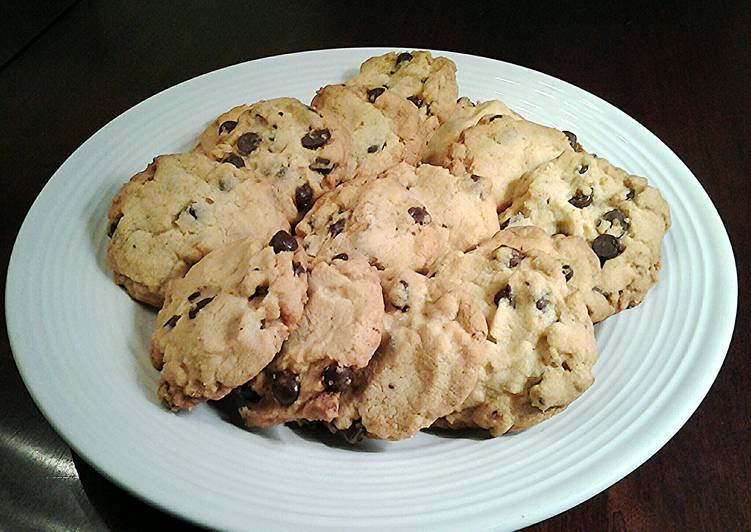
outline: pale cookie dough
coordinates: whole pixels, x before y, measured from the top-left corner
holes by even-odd
[[[457,140],[450,145],[441,164],[457,175],[477,175],[489,178],[493,184],[493,197],[498,209],[504,209],[513,199],[508,187],[523,174],[550,160],[554,159],[564,152],[571,151],[576,142],[570,143],[569,137],[560,131],[509,115],[496,114],[483,116],[476,124],[462,131]]]
[[[423,109],[427,116],[436,116],[442,124],[448,119],[455,107],[458,94],[458,88],[456,80],[456,66],[450,59],[443,57],[433,58],[430,52],[424,51],[400,52],[392,52],[379,56],[370,58],[361,65],[359,74],[345,83],[349,86],[359,86],[371,89],[381,87],[390,90],[402,97],[408,99],[418,108]]]
[[[428,117],[425,112],[395,92],[377,87],[373,89],[357,86],[329,85],[319,90],[311,104],[333,124],[339,124],[333,129],[340,137],[349,137],[351,149],[347,169],[348,176],[375,177],[402,161],[414,165],[418,163],[429,138],[438,126],[438,120],[435,116]]]
[[[521,121],[522,117],[513,111],[501,101],[496,100],[474,103],[467,97],[462,97],[457,102],[456,108],[447,121],[443,123],[430,139],[422,158],[423,162],[436,165],[442,165],[447,158],[450,146],[458,140],[462,131],[477,124],[484,116],[507,116]]]
[[[448,248],[466,250],[495,233],[499,227],[488,180],[480,178],[452,176],[445,168],[423,165],[416,169],[406,164],[400,164],[376,179],[366,180],[358,179],[345,184],[322,197],[296,228],[308,254],[323,257],[331,257],[339,253],[362,253],[378,269],[401,268],[425,271],[434,260]]]
[[[270,363],[302,315],[307,295],[306,259],[295,238],[281,230],[267,243],[258,243],[256,239],[246,239],[231,243],[208,254],[190,270],[184,278],[175,280],[167,290],[164,306],[159,312],[150,350],[153,366],[161,371],[158,395],[172,410],[189,409],[203,401],[221,399],[233,389],[249,381]]]
[[[227,243],[248,237],[264,244],[279,229],[289,230],[289,225],[269,184],[251,173],[239,170],[231,165],[217,163],[199,153],[160,155],[142,172],[135,175],[115,197],[108,214],[110,242],[107,255],[109,264],[115,274],[115,282],[125,288],[132,297],[154,306],[162,305],[167,282],[182,276],[207,253]]]
[[[270,183],[277,192],[291,223],[302,217],[322,191],[350,178],[348,165],[350,146],[348,136],[342,133],[335,119],[325,119],[314,109],[293,98],[277,98],[248,105],[238,106],[218,117],[204,132],[196,149],[219,161],[242,168],[247,168]]]
[[[592,323],[582,294],[571,281],[583,272],[575,271],[572,278],[567,275],[569,259],[531,247],[520,250],[514,248],[522,243],[533,246],[524,234],[507,229],[469,253],[454,252],[442,257],[437,266],[434,280],[451,283],[480,307],[489,326],[477,386],[457,410],[443,418],[437,425],[452,427],[478,427],[486,429],[494,436],[531,426],[562,410],[588,388],[593,381],[592,368],[597,358],[597,350]],[[547,243],[548,250],[555,250],[556,245]],[[534,240],[545,240],[539,235],[533,235]]]
[[[383,297],[377,271],[361,256],[340,255],[329,261],[318,260],[308,274],[308,299],[302,317],[274,361],[249,385],[258,396],[258,402],[248,404],[239,410],[247,427],[266,427],[290,421],[331,421],[338,413],[340,394],[349,388],[357,370],[366,366],[380,343],[383,330],[384,310]]]
[[[332,425],[335,430],[364,433],[373,438],[393,440],[408,438],[459,407],[476,385],[479,366],[483,359],[482,347],[487,331],[485,320],[476,305],[459,290],[444,290],[440,285],[420,274],[406,270],[393,270],[382,274],[386,313],[384,341],[366,368],[356,374],[354,386],[342,395],[338,415]]]
[[[612,165],[604,159],[585,153],[566,152],[555,160],[527,174],[511,188],[515,201],[500,217],[502,223],[511,227],[517,225],[536,225],[551,234],[560,233],[585,238],[603,263],[601,277],[595,286],[605,296],[616,312],[640,304],[648,290],[657,280],[661,262],[660,253],[661,241],[671,223],[668,205],[657,190],[647,185],[646,179],[632,175]]]

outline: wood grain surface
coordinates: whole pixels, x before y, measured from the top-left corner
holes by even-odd
[[[529,530],[751,530],[751,404],[748,391],[751,374],[749,307],[750,262],[751,140],[751,2],[712,3],[660,2],[601,3],[595,8],[557,2],[480,3],[362,2],[140,2],[82,0],[78,2],[3,2],[0,48],[0,214],[1,276],[3,281],[15,236],[36,195],[67,156],[108,121],[152,94],[197,75],[241,61],[300,50],[355,46],[390,46],[444,49],[486,56],[526,66],[569,81],[609,101],[651,129],[692,169],[720,212],[733,243],[739,274],[740,303],[735,333],[725,364],[704,402],[680,432],[648,462],[609,489],[565,513],[534,526]],[[68,449],[36,409],[16,371],[2,318],[0,350],[0,530],[130,530],[149,525],[191,527],[143,503],[109,482]]]

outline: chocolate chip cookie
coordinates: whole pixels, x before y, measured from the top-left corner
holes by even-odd
[[[161,306],[168,282],[183,276],[191,266],[209,252],[227,243],[244,238],[252,238],[264,244],[277,230],[289,230],[289,225],[269,183],[231,165],[218,163],[198,153],[159,156],[142,172],[135,175],[114,198],[108,217],[108,232],[111,238],[107,255],[109,264],[115,275],[115,282],[124,287],[133,298],[155,306]]]
[[[582,237],[587,241],[602,263],[602,275],[596,286],[617,312],[641,303],[649,288],[657,281],[661,262],[661,240],[670,226],[670,215],[668,206],[657,189],[648,186],[646,179],[632,175],[614,166],[604,159],[590,154],[567,151],[556,159],[528,173],[509,189],[515,198],[511,206],[500,215],[502,226],[536,225],[551,234],[558,233]]]
[[[221,399],[233,389],[246,383],[270,363],[302,315],[307,294],[306,258],[295,238],[284,231],[279,231],[267,242],[261,243],[251,238],[234,242],[213,251],[192,267],[185,277],[174,281],[167,287],[164,305],[158,315],[151,345],[151,362],[161,373],[158,395],[172,410],[189,409],[203,401]]]
[[[239,412],[248,427],[265,427],[290,421],[330,421],[337,415],[340,395],[348,390],[357,371],[366,366],[380,343],[383,329],[384,311],[383,297],[377,272],[363,256],[340,254],[328,261],[317,260],[308,275],[308,298],[302,317],[279,353],[270,365],[249,385],[258,397],[258,401],[242,407]]]
[[[321,257],[332,257],[340,253],[362,253],[378,269],[403,268],[424,271],[447,248],[468,249],[498,231],[498,222],[488,180],[481,178],[452,176],[445,168],[425,165],[415,168],[403,163],[382,174],[380,178],[367,180],[358,178],[323,196],[297,226],[297,231],[308,254]]]
[[[348,179],[349,137],[340,133],[341,128],[333,122],[336,118],[326,119],[314,109],[293,98],[278,98],[249,105],[238,106],[217,118],[202,134],[197,149],[215,160],[240,168],[248,169],[258,176],[267,180],[277,192],[289,218],[293,222],[301,217],[309,208],[322,191]]]

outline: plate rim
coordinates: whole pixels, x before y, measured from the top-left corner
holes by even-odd
[[[598,483],[590,483],[591,489],[572,493],[564,500],[555,505],[549,503],[543,510],[516,520],[512,526],[526,526],[559,514],[585,501],[616,483],[639,467],[656,453],[677,434],[701,404],[714,383],[728,352],[737,317],[738,293],[737,265],[728,232],[714,203],[700,182],[684,162],[654,133],[630,115],[603,98],[565,80],[537,70],[498,59],[471,54],[425,48],[434,54],[494,62],[503,66],[522,70],[577,90],[605,104],[611,111],[627,117],[630,123],[648,135],[652,142],[659,144],[680,168],[691,177],[711,218],[711,233],[719,238],[712,244],[721,248],[727,260],[721,276],[730,283],[726,288],[726,317],[716,337],[720,339],[707,371],[703,373],[684,407],[668,418],[658,435],[636,447],[635,456],[627,461],[609,464],[610,475],[601,475]],[[56,177],[91,140],[126,115],[149,102],[196,80],[233,69],[240,69],[249,65],[297,56],[323,55],[347,51],[377,55],[395,50],[415,48],[402,47],[351,47],[304,50],[258,58],[230,65],[187,79],[153,94],[114,117],[92,134],[66,158],[41,189],[25,216],[14,242],[8,265],[6,277],[5,308],[8,337],[15,364],[32,399],[47,421],[72,450],[103,476],[133,496],[173,516],[207,527],[216,526],[216,522],[207,520],[207,513],[195,510],[201,506],[177,508],[168,506],[166,501],[151,497],[139,486],[131,486],[115,476],[115,472],[107,470],[111,465],[91,451],[80,447],[70,429],[65,427],[64,420],[52,418],[45,406],[42,393],[29,384],[33,381],[29,355],[20,355],[19,350],[23,344],[21,318],[15,310],[20,295],[18,291],[22,249],[43,201],[49,195]]]

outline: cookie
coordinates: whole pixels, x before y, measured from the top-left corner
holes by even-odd
[[[671,223],[668,205],[656,189],[647,185],[647,179],[631,175],[594,155],[567,151],[559,157],[527,174],[510,188],[515,200],[500,216],[503,225],[511,226],[532,224],[540,227],[550,234],[559,233],[584,238],[599,257],[602,264],[602,273],[596,287],[607,299],[616,312],[641,303],[649,289],[657,280],[661,262],[661,241]]]
[[[308,298],[302,317],[274,360],[250,385],[259,400],[240,409],[240,414],[248,427],[265,427],[290,421],[330,421],[338,414],[339,395],[348,389],[356,372],[366,366],[380,343],[383,329],[384,307],[382,292],[377,272],[362,256],[339,255],[330,261],[317,261],[308,274]]]
[[[455,175],[477,175],[487,177],[493,182],[493,197],[498,209],[506,208],[513,199],[509,191],[509,185],[523,174],[557,157],[565,151],[573,151],[572,147],[576,145],[576,140],[571,143],[569,137],[561,131],[521,119],[513,115],[494,114],[482,116],[476,124],[463,130],[456,141],[450,144],[441,165],[451,170]]]
[[[381,178],[368,180],[358,178],[324,195],[298,225],[296,229],[308,254],[323,257],[332,257],[340,253],[362,253],[378,269],[401,268],[423,271],[448,247],[465,250],[495,233],[499,227],[494,204],[490,195],[490,184],[487,179],[453,176],[444,168],[426,165],[415,168],[403,163],[382,174]]]
[[[359,74],[345,83],[349,86],[365,87],[369,89],[385,88],[404,98],[408,99],[417,107],[424,110],[427,116],[436,116],[441,123],[448,119],[455,107],[458,94],[456,78],[456,66],[450,59],[443,57],[434,57],[427,51],[393,52],[370,58],[361,65]]]
[[[439,125],[437,117],[427,116],[426,111],[393,91],[377,87],[373,89],[357,86],[330,85],[319,90],[312,102],[312,106],[331,122],[339,124],[337,134],[350,138],[351,154],[348,169],[348,174],[363,177],[375,177],[402,161],[414,165],[418,163],[429,138]]]
[[[484,116],[509,116],[514,119],[523,119],[499,100],[492,100],[475,104],[468,97],[462,97],[457,101],[455,109],[448,119],[438,128],[430,139],[422,158],[423,162],[441,166],[447,157],[450,146],[457,142],[463,130],[476,125]]]
[[[435,282],[420,274],[407,270],[392,270],[383,273],[382,278],[386,308],[384,341],[366,368],[356,375],[354,385],[342,395],[338,415],[331,425],[337,431],[364,433],[373,438],[396,440],[409,437],[460,406],[475,386],[482,357],[481,347],[487,332],[485,320],[477,307],[459,290],[445,290]]]
[[[349,159],[349,137],[340,133],[341,128],[331,123],[335,119],[326,120],[314,109],[293,98],[279,98],[248,105],[238,106],[218,117],[202,134],[197,149],[215,160],[250,170],[270,183],[278,193],[290,221],[294,222],[302,216],[322,192],[349,178],[347,163]]]
[[[248,237],[264,244],[277,230],[289,230],[289,225],[269,183],[231,165],[217,163],[199,153],[160,155],[143,171],[135,175],[115,197],[108,215],[108,230],[111,237],[107,254],[109,264],[114,272],[116,283],[125,287],[133,298],[154,306],[161,306],[168,281],[181,277],[207,253],[227,243]]]
[[[167,289],[164,305],[158,314],[150,348],[152,363],[161,373],[158,395],[172,410],[189,409],[202,401],[221,399],[233,389],[246,383],[270,363],[302,315],[307,292],[306,259],[294,237],[280,230],[267,242],[259,243],[253,238],[238,241],[214,250],[192,267],[185,277],[174,281]]]
[[[592,368],[597,358],[597,348],[592,324],[582,292],[571,281],[584,272],[574,271],[573,278],[569,274],[570,258],[557,255],[555,243],[548,241],[548,252],[533,248],[533,241],[553,240],[542,235],[540,230],[532,228],[527,230],[510,229],[500,232],[469,253],[453,252],[441,258],[434,271],[436,281],[446,281],[478,305],[488,324],[488,333],[483,345],[484,359],[481,364],[477,385],[457,410],[436,424],[453,428],[478,427],[486,429],[494,436],[531,426],[563,410],[593,383]],[[527,248],[515,248],[525,242]]]

